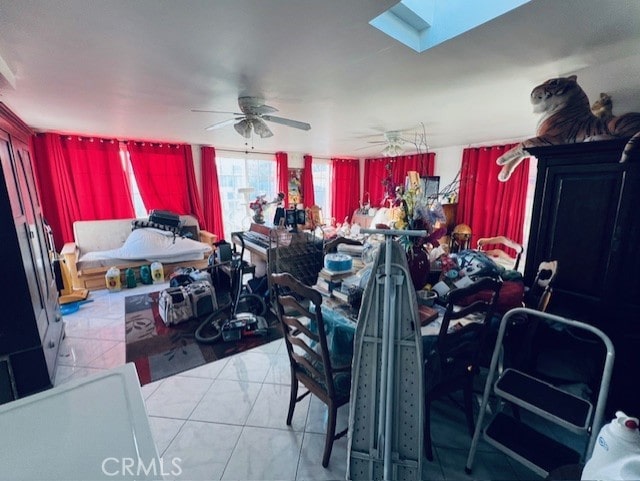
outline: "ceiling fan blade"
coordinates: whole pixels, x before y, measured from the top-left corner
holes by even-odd
[[[251,109],[252,113],[257,114],[255,115],[260,115],[273,113],[278,111],[279,110],[275,108],[267,105],[260,105],[256,106],[253,106]]]
[[[244,117],[236,117],[234,118],[229,119],[219,122],[215,123],[205,128],[206,131],[208,131],[222,128],[232,124],[242,119]]]
[[[243,113],[227,111],[207,110],[195,109],[191,109],[192,112],[212,113],[229,114],[237,116],[241,116],[245,115]]]
[[[272,113],[278,111],[276,108],[266,105],[262,97],[243,96],[238,98],[238,104],[242,112],[246,114],[259,115]]]
[[[291,127],[298,129],[307,131],[311,129],[310,124],[290,119],[268,115],[263,115],[262,119]]]

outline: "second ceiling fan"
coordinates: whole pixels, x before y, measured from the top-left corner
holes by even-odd
[[[235,112],[193,109],[192,112],[198,112],[221,113],[233,115],[235,117],[209,125],[205,130],[213,130],[222,128],[227,126],[233,124],[236,131],[245,138],[250,138],[252,131],[262,138],[267,138],[273,136],[273,132],[269,128],[265,121],[272,122],[298,129],[307,131],[311,129],[311,124],[286,118],[270,115],[271,113],[279,111],[276,108],[266,105],[263,99],[259,97],[244,96],[238,98],[239,107],[241,112]]]

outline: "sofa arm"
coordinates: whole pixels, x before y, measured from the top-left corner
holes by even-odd
[[[200,230],[199,233],[200,242],[206,243],[207,244],[211,246],[217,241],[217,236],[214,234],[210,232],[204,230]]]

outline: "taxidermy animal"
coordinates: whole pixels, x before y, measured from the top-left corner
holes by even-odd
[[[550,145],[565,144],[624,137],[631,137],[623,151],[620,162],[625,162],[631,152],[640,141],[640,113],[629,113],[619,116],[597,116],[591,111],[588,98],[577,82],[577,75],[551,79],[534,88],[530,97],[534,112],[543,114],[537,126],[537,136],[524,141],[498,158],[496,163],[503,166],[498,176],[500,181],[507,181],[514,170],[527,155],[526,148]]]

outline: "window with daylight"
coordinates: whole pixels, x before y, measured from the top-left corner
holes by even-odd
[[[321,208],[324,222],[326,224],[330,223],[331,208],[330,197],[331,190],[330,186],[331,172],[331,164],[329,159],[318,159],[314,158],[313,161],[312,168],[314,187],[314,194],[315,204]]]
[[[235,158],[228,156],[218,156],[216,162],[223,214],[223,222],[225,234],[228,241],[232,232],[248,230],[250,226],[253,213],[250,209],[248,203],[254,201],[257,196],[264,195],[266,200],[270,203],[276,196],[277,192],[276,163],[274,158],[268,159],[253,153],[254,158]],[[275,205],[268,205],[264,212],[266,223],[271,224],[275,211]],[[251,189],[246,195],[242,192],[245,188]]]
[[[135,178],[130,160],[129,154],[125,147],[123,149],[121,143],[120,155],[122,166],[129,180],[131,194],[133,202],[136,218],[145,218],[149,215],[143,201]]]

